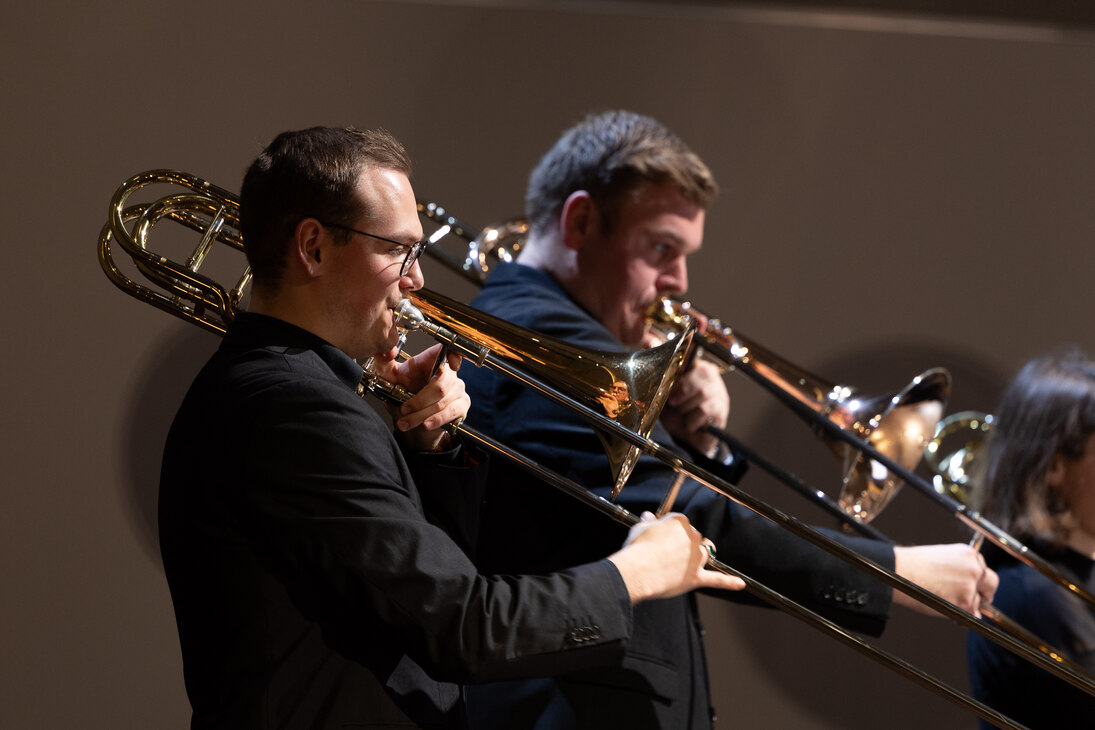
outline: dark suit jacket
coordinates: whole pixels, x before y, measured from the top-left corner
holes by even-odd
[[[976,632],[969,632],[967,640],[968,665],[974,697],[1031,729],[1059,730],[1090,728],[1095,722],[1095,697],[1036,666]],[[990,565],[997,570],[1000,582],[993,600],[994,606],[1074,661],[1090,675],[1095,676],[1095,609],[1038,571],[995,549],[988,550]],[[1068,549],[1056,550],[1049,546],[1035,545],[1038,554],[1053,556],[1052,565],[1066,575],[1071,576],[1088,591],[1095,590],[1095,562]],[[992,728],[991,724],[981,719],[980,728]]]
[[[711,727],[705,658],[694,598],[686,597],[640,604],[635,610],[635,631],[622,662],[614,667],[527,682],[514,682],[469,688],[469,708],[473,728],[515,728],[658,727],[671,729]],[[888,616],[892,590],[838,559],[690,480],[684,486],[673,509],[685,513],[701,532],[716,542],[720,559],[852,630],[878,634]],[[619,546],[625,530],[608,518],[518,471],[495,464],[489,479],[477,560],[486,571],[550,571],[556,567],[607,555]],[[600,441],[584,419],[505,377],[466,365],[460,372],[473,398],[469,424],[501,439],[538,462],[607,496],[612,480]],[[621,352],[623,346],[588,313],[570,299],[549,275],[525,266],[501,264],[472,304],[485,312],[586,348]],[[643,456],[618,501],[633,512],[657,509],[674,475],[658,460]],[[894,553],[888,545],[825,532],[892,570]],[[651,437],[670,446],[672,438],[660,426]],[[729,593],[726,598],[755,602],[747,593]]]
[[[627,590],[614,566],[604,561],[538,578],[484,577],[440,523],[464,540],[472,540],[481,487],[479,470],[460,468],[455,454],[404,457],[382,418],[355,393],[362,369],[337,349],[309,333],[270,317],[242,314],[191,387],[170,430],[163,463],[160,499],[161,552],[175,608],[194,728],[407,727],[461,727],[464,722],[459,682],[552,673],[617,659],[632,625]]]

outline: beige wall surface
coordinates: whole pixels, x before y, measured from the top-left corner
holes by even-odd
[[[652,114],[679,132],[707,160],[724,187],[691,270],[692,299],[800,366],[870,393],[899,388],[917,372],[941,364],[955,376],[951,409],[991,409],[1002,382],[1028,357],[1069,340],[1095,351],[1090,315],[1095,237],[1095,45],[1088,34],[1051,27],[954,22],[854,14],[818,15],[620,4],[317,2],[19,3],[5,8],[1,47],[3,222],[9,254],[0,270],[4,308],[4,426],[0,523],[0,710],[7,728],[184,728],[189,721],[172,611],[156,548],[154,513],[159,450],[180,394],[217,339],[119,292],[102,274],[93,252],[111,194],[124,178],[150,167],[180,168],[234,190],[253,155],[280,130],[318,124],[385,126],[406,142],[416,161],[415,190],[478,226],[521,212],[525,174],[562,129],[588,111],[622,107]],[[973,727],[972,716],[787,616],[703,598],[719,727],[780,728]],[[837,480],[837,465],[809,429],[733,373],[731,430],[768,456],[829,490]],[[964,689],[964,633],[947,621],[898,612],[880,643]],[[878,522],[901,541],[965,540],[962,528],[929,502],[906,490]],[[807,520],[823,519],[756,468],[742,486]],[[471,287],[427,263],[429,286],[466,299]],[[209,439],[233,438],[231,423],[209,425]]]

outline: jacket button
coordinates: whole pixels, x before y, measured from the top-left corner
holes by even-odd
[[[595,640],[600,638],[599,627],[595,625],[590,626],[576,627],[571,629],[569,633],[569,639],[575,643],[583,643],[587,641]]]

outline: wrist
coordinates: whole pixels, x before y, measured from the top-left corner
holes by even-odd
[[[646,581],[646,574],[643,568],[643,561],[634,559],[634,552],[637,546],[628,546],[611,555],[607,559],[614,564],[621,577],[628,594],[631,604],[635,605],[651,597],[652,593]]]

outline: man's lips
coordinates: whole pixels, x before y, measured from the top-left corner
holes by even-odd
[[[390,361],[395,360],[399,354],[401,344],[397,341],[390,349],[377,353],[373,356],[383,360]],[[396,330],[396,323],[399,317],[396,311],[397,305],[388,307],[391,318],[391,326],[392,330]]]

